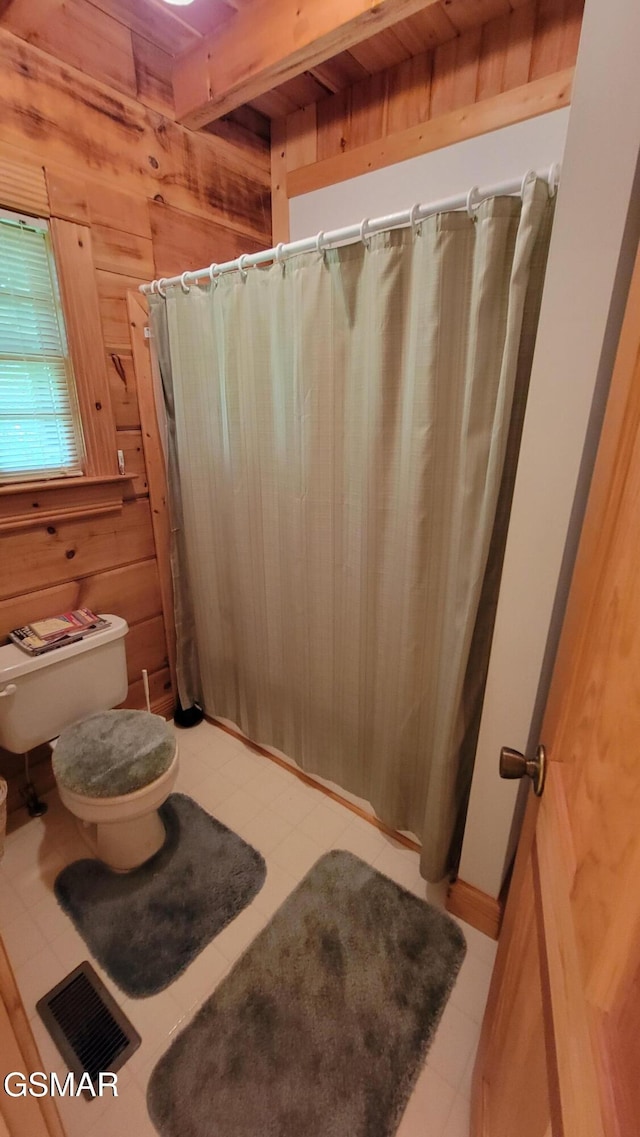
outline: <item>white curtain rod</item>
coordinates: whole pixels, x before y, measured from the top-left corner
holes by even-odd
[[[271,262],[281,263],[289,257],[316,250],[320,253],[329,247],[361,240],[366,244],[373,234],[392,229],[416,225],[432,214],[465,208],[469,214],[487,198],[503,195],[523,194],[528,182],[537,177],[547,181],[550,196],[556,193],[561,167],[556,163],[544,172],[528,170],[523,177],[481,188],[474,186],[468,192],[428,204],[415,204],[411,209],[375,219],[365,219],[360,223],[343,228],[285,244],[281,242],[276,247],[253,254],[244,254],[236,259],[168,278],[161,278],[139,286],[139,291],[145,294],[157,294],[164,298],[166,286],[180,285],[188,293],[190,284],[203,280],[214,281],[220,274],[238,270],[245,276],[247,268]]]

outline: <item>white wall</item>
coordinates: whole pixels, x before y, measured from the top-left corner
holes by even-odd
[[[543,170],[562,159],[569,116],[568,107],[515,125],[292,199],[290,203],[290,231],[292,240],[352,224],[366,217],[381,216],[407,208],[417,201],[424,203],[459,194],[474,185],[483,186],[523,175],[528,168]]]
[[[640,55],[640,5],[633,0],[587,0],[556,215],[524,431],[460,871],[460,877],[494,897],[499,893],[512,840],[517,783],[501,782],[496,771],[500,745],[534,748],[593,460],[606,384],[610,375],[640,223],[640,203],[634,182],[640,142],[640,85],[637,81],[637,60]],[[542,168],[559,159],[567,128],[567,111],[560,111],[291,201],[291,234],[294,239],[460,191],[473,184],[485,184],[521,174],[528,167]]]
[[[494,896],[498,895],[509,847],[516,785],[497,779],[497,759],[502,744],[534,752],[584,505],[608,381],[611,373],[640,226],[637,166],[640,143],[640,86],[637,75],[640,46],[640,5],[634,0],[587,0],[556,214],[526,414],[477,754],[460,870],[461,878]]]

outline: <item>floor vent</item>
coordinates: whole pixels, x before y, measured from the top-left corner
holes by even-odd
[[[86,1072],[97,1090],[99,1072],[117,1072],[140,1045],[141,1039],[89,963],[84,961],[36,1004],[38,1012],[69,1069],[78,1079]]]

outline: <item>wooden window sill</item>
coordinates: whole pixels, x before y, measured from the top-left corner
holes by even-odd
[[[7,484],[0,487],[0,533],[20,529],[37,527],[44,524],[120,511],[125,497],[130,497],[132,476],[128,475],[105,475]]]

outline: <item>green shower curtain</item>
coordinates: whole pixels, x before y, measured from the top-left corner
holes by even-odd
[[[283,264],[223,275],[214,286],[173,287],[152,302],[154,321],[168,321],[186,568],[195,619],[199,679],[206,712],[233,720],[255,741],[281,749],[304,767],[367,799],[385,822],[417,834],[423,845],[421,869],[429,881],[441,878],[449,864],[452,836],[465,807],[471,773],[470,726],[478,717],[523,404],[531,361],[552,216],[546,182],[531,181],[521,198],[499,197],[484,202],[470,218],[464,211],[430,217],[415,229],[384,232],[363,243],[290,258]]]

